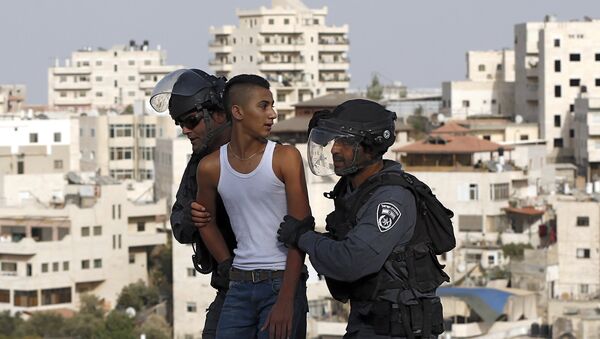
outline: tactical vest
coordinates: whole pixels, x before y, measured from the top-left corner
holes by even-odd
[[[433,235],[433,238],[448,239],[445,243],[434,245],[430,237],[431,218],[440,217],[449,221],[453,213],[448,210],[430,193],[442,208],[434,213],[415,186],[415,180],[424,186],[428,187],[406,172],[383,171],[371,177],[356,190],[350,197],[346,197],[347,179],[343,176],[332,191],[324,195],[334,200],[335,210],[326,217],[327,230],[332,238],[342,241],[356,223],[356,213],[364,205],[380,186],[396,185],[406,188],[414,195],[417,209],[415,226],[412,238],[406,246],[396,246],[380,271],[364,277],[354,282],[342,282],[329,278],[325,278],[333,298],[343,302],[351,300],[371,303],[371,313],[367,320],[372,324],[377,334],[383,335],[402,336],[412,338],[416,335],[424,337],[443,332],[443,319],[441,303],[435,293],[436,288],[449,278],[436,258],[436,252],[442,251],[440,245],[444,252],[454,247],[455,241],[453,234],[442,233]],[[386,161],[385,167],[393,166],[396,162]]]

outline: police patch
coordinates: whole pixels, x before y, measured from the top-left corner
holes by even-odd
[[[385,232],[391,229],[396,223],[399,219],[401,215],[400,210],[393,204],[389,202],[383,202],[378,205],[377,214],[377,225],[380,231],[381,232]]]

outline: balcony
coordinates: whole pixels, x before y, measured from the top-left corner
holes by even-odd
[[[0,254],[9,255],[17,255],[30,256],[35,255],[38,251],[38,246],[35,241],[31,238],[24,238],[17,242],[9,241],[4,241],[0,242]]]
[[[264,53],[269,52],[298,52],[303,48],[301,47],[305,44],[305,40],[295,40],[289,43],[268,43],[259,41],[257,45],[259,46],[259,51]]]
[[[127,246],[131,248],[132,247],[142,247],[159,245],[167,243],[167,233],[138,233],[136,234],[128,234],[127,239]]]
[[[55,67],[50,69],[52,69],[54,75],[80,75],[91,74],[91,68],[89,67]]]
[[[319,70],[324,71],[344,71],[349,69],[349,63],[346,61],[340,61],[336,62],[334,61],[328,62],[324,62],[320,60],[319,63]]]
[[[78,98],[66,98],[55,96],[53,104],[59,106],[87,106],[91,105],[92,101],[91,98],[86,97]]]
[[[53,86],[55,90],[90,90],[92,87],[91,82],[88,81],[84,82],[57,82],[55,81]]]
[[[143,81],[139,83],[139,89],[144,90],[152,90],[156,84],[156,82],[147,80],[148,81]]]
[[[142,74],[154,74],[165,75],[174,70],[174,66],[166,66],[157,65],[153,66],[144,66],[139,68],[139,73]]]

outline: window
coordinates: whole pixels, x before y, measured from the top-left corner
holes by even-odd
[[[134,66],[135,65],[135,61],[133,60],[129,60],[128,63],[129,66]]]
[[[578,216],[577,218],[576,225],[580,227],[585,227],[589,226],[589,217],[587,216]]]
[[[569,136],[570,138],[574,138],[575,134],[575,133],[574,129],[570,129],[569,132]]]
[[[96,82],[101,82],[103,79],[103,77],[101,76],[96,76],[95,79]]]
[[[58,272],[59,270],[59,262],[55,262],[52,264],[52,268],[53,272]]]
[[[131,264],[135,263],[135,253],[129,253],[129,263]]]
[[[319,19],[313,19],[313,24],[315,25],[319,25]]]
[[[561,61],[559,60],[555,60],[554,63],[554,71],[557,72],[561,72]]]
[[[94,268],[102,268],[102,259],[94,259]]]
[[[61,160],[54,160],[54,169],[62,169],[63,167],[63,161]]]
[[[484,134],[483,139],[489,141],[491,140],[491,136],[489,135],[485,135]]]
[[[558,98],[560,98],[562,96],[561,87],[560,85],[556,85],[555,87],[554,85],[554,96]]]
[[[274,19],[268,19],[268,24],[270,25],[274,25]]]
[[[574,112],[575,108],[575,105],[573,104],[572,103],[569,107],[569,112]]]
[[[187,276],[190,277],[195,277],[196,275],[196,270],[193,268],[187,268]]]
[[[118,65],[115,64],[113,67],[115,73],[116,72],[118,71]]]
[[[595,86],[600,87],[600,78],[596,78],[595,81]]]
[[[0,289],[0,303],[10,303],[10,290]]]
[[[595,56],[595,61],[600,61],[600,53],[596,53]]]
[[[141,221],[137,222],[137,231],[140,232],[144,232],[145,230],[145,223],[144,221]]]
[[[478,71],[483,72],[484,72],[486,68],[485,69],[485,65],[481,64],[479,65],[478,66]]]
[[[133,148],[131,147],[111,147],[110,150],[110,160],[118,160],[129,159],[133,159]]]
[[[529,140],[529,136],[527,135],[520,135],[520,139],[521,141],[525,141]]]
[[[563,139],[561,138],[555,138],[553,141],[553,147],[556,148],[562,148],[563,146]]]
[[[140,124],[139,127],[138,132],[139,130],[139,136],[143,138],[155,138],[156,136],[156,129],[155,125],[145,124]]]
[[[93,234],[94,236],[98,236],[102,235],[102,226],[98,225],[99,226],[94,226],[93,229]]]
[[[580,284],[579,286],[579,290],[581,294],[585,294],[589,293],[589,285],[587,284]]]
[[[554,127],[560,127],[561,125],[561,116],[559,115],[554,115]]]
[[[88,260],[82,260],[81,263],[81,268],[85,270],[85,269],[89,269],[90,267],[90,261]]]
[[[96,129],[92,128],[90,130],[90,135],[91,137],[95,137],[95,130]]]
[[[478,200],[478,185],[476,184],[470,184],[469,187],[469,200]]]
[[[67,93],[63,91],[61,91],[59,95],[61,96],[59,97],[67,97]]]
[[[17,164],[17,174],[24,174],[24,160],[22,159],[18,159]]]
[[[103,93],[101,92],[97,92],[95,93],[96,97],[103,97]]]
[[[118,236],[118,248],[121,249],[122,247],[122,236],[120,233]]]
[[[502,71],[503,67],[502,68],[502,64],[497,64],[496,70],[498,71]]]
[[[554,39],[554,47],[560,47],[560,39]]]
[[[579,258],[586,258],[584,259],[590,258],[590,249],[584,248],[578,248],[576,251],[576,257]]]
[[[15,290],[14,293],[14,305],[17,306],[30,307],[39,305],[38,304],[38,295],[37,290],[27,291]]]
[[[284,24],[287,25],[289,25],[290,21],[288,18],[285,18],[284,20]]]
[[[70,303],[72,299],[71,298],[71,287],[64,287],[66,288],[49,289],[45,289],[41,291],[42,305],[48,305],[66,303]]]
[[[63,271],[69,271],[69,263],[68,261],[64,261],[63,264]]]
[[[87,227],[82,227],[81,230],[81,236],[84,237],[88,237],[90,234],[90,227],[85,226]]]
[[[488,264],[491,265],[495,265],[496,261],[495,258],[496,257],[492,255],[488,255]]]
[[[569,85],[572,87],[576,87],[580,86],[580,79],[570,79],[569,81]]]
[[[43,273],[47,273],[48,271],[48,263],[42,263],[41,268],[41,272]]]
[[[54,142],[61,142],[61,134],[60,132],[56,132],[55,134],[54,132]]]
[[[144,63],[145,66],[147,66],[151,65],[151,60],[145,60]]]
[[[186,309],[187,307],[187,312],[194,313],[197,311],[197,307],[195,302],[187,302]]]
[[[131,81],[135,81],[135,76],[128,76],[128,80]]]
[[[29,136],[29,142],[32,143],[37,143],[38,141],[38,134],[36,133],[30,133]]]
[[[503,200],[507,200],[509,197],[509,183],[499,183],[495,184],[490,184],[490,199],[494,201]]]
[[[284,102],[286,101],[286,97],[287,97],[285,93],[277,93],[277,102],[282,103],[280,102]]]
[[[575,62],[577,62],[581,61],[581,57],[579,53],[573,53],[569,54],[569,60]]]
[[[15,262],[2,262],[0,266],[1,274],[4,275],[13,275],[13,276],[17,274],[17,263]]]
[[[481,231],[483,228],[483,219],[481,215],[459,215],[458,221],[459,225],[459,231],[464,232],[474,231],[477,232]]]
[[[468,100],[463,100],[462,102],[462,106],[463,108],[467,108],[470,107],[470,101]]]

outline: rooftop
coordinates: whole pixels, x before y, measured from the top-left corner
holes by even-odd
[[[489,141],[472,136],[444,135],[432,135],[425,139],[411,144],[393,149],[393,152],[405,153],[409,154],[413,153],[418,154],[469,154],[485,152],[495,152],[501,149],[508,150],[512,150],[512,147],[505,146]]]

